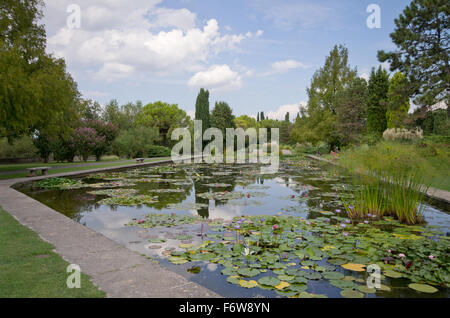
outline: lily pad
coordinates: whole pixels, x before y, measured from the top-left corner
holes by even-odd
[[[346,264],[340,265],[345,269],[353,271],[361,272],[365,271],[365,268],[366,266],[362,264],[357,264],[348,263]]]
[[[240,268],[239,270],[238,268],[238,272],[241,276],[248,277],[254,277],[260,274],[260,271],[256,269],[252,268]]]
[[[414,290],[425,293],[434,293],[438,292],[438,289],[434,287],[429,285],[416,283],[411,283],[413,284],[409,284],[408,287]]]
[[[262,285],[270,286],[274,287],[280,284],[281,282],[278,278],[271,276],[265,276],[261,278],[258,281],[259,284]]]
[[[345,289],[340,292],[340,293],[342,297],[347,298],[363,298],[364,296],[365,295],[360,292],[352,289]]]
[[[240,286],[246,288],[253,288],[259,285],[258,284],[256,281],[252,280],[248,281],[244,280],[240,280],[239,283]]]

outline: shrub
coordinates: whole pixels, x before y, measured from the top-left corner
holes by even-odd
[[[72,141],[77,153],[82,157],[84,161],[87,161],[89,156],[94,153],[99,148],[105,147],[106,140],[105,136],[100,136],[95,129],[86,127],[80,127],[76,128],[73,134]]]
[[[140,127],[127,130],[122,130],[117,138],[113,142],[112,146],[114,154],[124,157],[130,158],[143,157],[149,152],[150,147],[154,145],[155,142],[159,140],[159,130],[155,128]]]
[[[117,136],[119,132],[118,126],[113,124],[104,122],[100,120],[89,120],[84,122],[84,126],[95,129],[98,135],[105,138],[105,142],[99,145],[95,148],[93,153],[96,157],[96,160],[99,161],[102,155],[106,153],[110,148],[113,141]]]
[[[163,146],[153,145],[151,147],[150,145],[148,152],[148,156],[149,158],[158,157],[170,157],[171,155],[171,149],[168,148]]]
[[[68,161],[69,162],[73,162],[74,158],[76,154],[76,150],[74,145],[71,139],[70,140],[66,140],[60,137],[61,138],[52,139],[50,144],[50,148],[53,154],[54,160],[58,162]]]
[[[38,150],[33,143],[32,139],[27,136],[14,140],[12,144],[8,143],[7,138],[0,139],[0,158],[32,158],[36,157]]]
[[[410,142],[418,140],[423,139],[423,131],[419,128],[412,130],[393,128],[389,129],[387,129],[383,134],[383,138],[386,140],[395,141],[406,142]]]

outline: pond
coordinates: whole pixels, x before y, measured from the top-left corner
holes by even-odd
[[[278,174],[261,175],[258,165],[192,164],[172,164],[96,174],[63,180],[49,179],[43,182],[21,185],[19,190],[76,221],[188,278],[226,297],[448,297],[450,264],[449,258],[450,218],[448,206],[427,200],[424,211],[426,225],[405,226],[390,218],[379,220],[352,221],[346,218],[340,196],[351,183],[350,177],[340,170],[308,160],[282,161]],[[371,264],[376,264],[381,271],[381,284],[375,289],[367,288],[366,281],[375,277],[368,272]]]

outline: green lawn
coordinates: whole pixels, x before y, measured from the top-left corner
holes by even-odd
[[[64,166],[71,165],[66,163],[62,164],[42,164],[44,163],[36,164],[22,164],[12,165],[16,168],[14,169],[7,168],[10,170],[1,170],[4,169],[1,165],[0,167],[0,171],[11,171],[20,169],[24,169],[33,167],[46,166],[50,166],[53,168],[48,171],[49,175],[70,172],[80,171],[101,168],[118,167],[133,164],[136,162],[133,159],[132,161],[120,163],[116,163],[94,164],[80,167],[64,168]],[[18,173],[4,174],[0,175],[0,179],[10,179],[26,177],[28,175],[27,171],[22,173]],[[166,157],[162,158],[153,158],[145,160],[144,162],[147,163],[161,160],[170,159],[170,157]]]
[[[426,140],[426,146],[421,146],[417,144],[405,144],[394,142],[388,142],[384,141],[370,147],[366,145],[356,148],[345,150],[336,158],[336,162],[345,167],[351,170],[361,170],[359,171],[381,169],[381,170],[394,172],[399,169],[405,169],[413,173],[417,173],[423,176],[425,184],[435,188],[450,191],[450,148],[448,144],[443,144],[433,143]],[[330,159],[332,156],[323,156]]]
[[[14,297],[15,298],[40,298],[73,297],[82,298],[105,297],[105,294],[92,284],[87,275],[81,274],[81,288],[69,289],[66,284],[67,277],[71,274],[66,272],[66,268],[70,264],[65,261],[57,254],[53,252],[54,246],[40,239],[37,234],[19,223],[9,214],[0,207],[0,298]]]

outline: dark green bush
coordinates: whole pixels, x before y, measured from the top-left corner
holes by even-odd
[[[158,157],[170,157],[171,155],[171,151],[169,148],[162,146],[152,145],[151,147],[150,145],[148,152],[148,156],[149,158]]]

